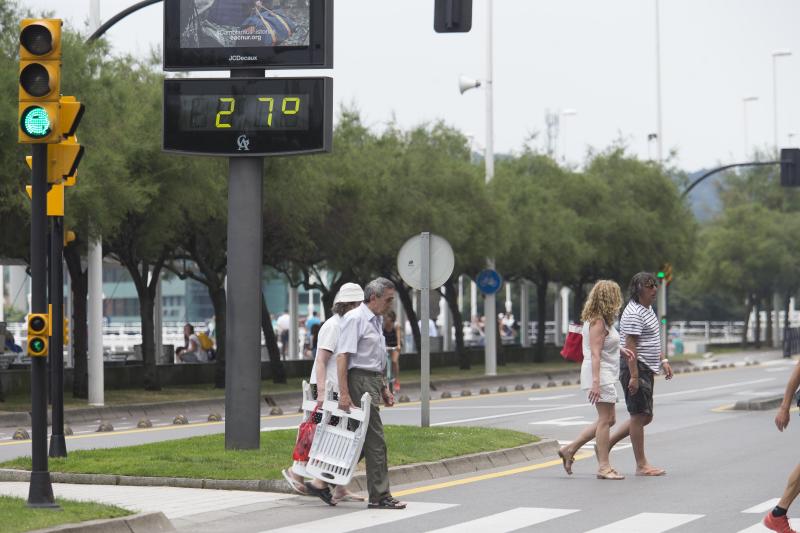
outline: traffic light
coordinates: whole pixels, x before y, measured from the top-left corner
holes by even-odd
[[[658,280],[667,284],[670,284],[673,278],[672,267],[670,263],[665,263],[661,270],[657,272],[656,276]]]
[[[472,0],[435,0],[434,25],[435,31],[439,33],[464,32],[469,32],[471,28],[472,14]]]
[[[63,345],[66,346],[69,344],[69,319],[65,317],[63,320]]]
[[[65,209],[64,192],[64,187],[67,185],[55,184],[50,187],[47,193],[46,200],[46,215],[53,217],[63,217]],[[26,185],[26,194],[32,199],[32,186]]]
[[[51,184],[64,184],[68,186],[74,185],[77,174],[77,168],[84,154],[84,147],[78,144],[75,133],[84,113],[85,107],[72,96],[62,96],[59,100],[60,113],[59,122],[56,127],[60,142],[48,144],[47,151],[47,182]],[[26,161],[29,167],[32,167],[32,156],[27,156]]]
[[[59,129],[61,58],[61,33],[62,21],[58,19],[23,19],[20,25],[19,106],[18,104],[19,118],[18,143],[56,143],[62,141]]]
[[[787,149],[781,149],[780,159],[781,163],[781,172],[780,176],[781,182],[781,186],[786,187],[795,187],[800,186],[800,149],[794,148],[789,148]]]
[[[27,355],[33,357],[46,357],[48,354],[48,340],[51,333],[50,328],[50,318],[49,314],[43,313],[32,313],[28,315],[27,327],[28,325],[27,338]]]

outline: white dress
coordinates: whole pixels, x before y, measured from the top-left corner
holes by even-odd
[[[607,333],[604,339],[600,355],[600,402],[609,403],[615,403],[617,399],[616,383],[619,379],[620,357],[620,335],[614,326],[605,325]],[[582,347],[584,358],[581,369],[581,388],[586,391],[592,388],[592,358],[589,339],[590,322],[583,322],[582,335]]]

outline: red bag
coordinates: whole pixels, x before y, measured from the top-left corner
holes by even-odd
[[[569,325],[568,332],[564,345],[560,353],[565,360],[577,362],[582,362],[584,358],[583,353],[582,324],[578,323],[573,323]]]
[[[315,407],[315,409],[306,421],[301,423],[299,427],[297,440],[293,452],[293,460],[301,462],[308,461],[310,450],[312,446],[317,424],[315,421],[318,407]]]

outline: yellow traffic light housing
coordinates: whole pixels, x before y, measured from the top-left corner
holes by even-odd
[[[65,317],[63,320],[63,345],[66,346],[69,344],[69,319]]]
[[[32,313],[28,315],[27,326],[27,355],[33,357],[47,357],[49,349],[49,337],[51,333],[50,326],[50,317],[49,313]]]
[[[18,143],[60,143],[61,135],[59,126],[60,104],[61,52],[61,31],[62,21],[58,19],[23,19],[20,25],[19,103],[18,108],[19,123],[18,134]]]

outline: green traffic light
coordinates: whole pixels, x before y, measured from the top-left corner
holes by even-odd
[[[37,106],[31,106],[24,110],[21,116],[21,129],[26,135],[32,138],[43,138],[50,134],[52,130],[50,118],[47,112],[44,108]]]
[[[30,347],[32,352],[37,353],[37,354],[43,352],[45,348],[45,344],[43,339],[38,338],[34,338],[30,343]]]
[[[665,278],[665,273],[663,271],[659,271],[657,274],[657,278],[661,279]]]

